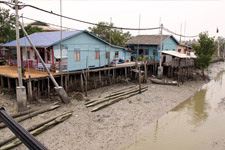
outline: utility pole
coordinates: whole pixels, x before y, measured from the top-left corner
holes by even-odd
[[[160,36],[160,60],[158,70],[158,78],[162,78],[163,71],[162,62],[162,45],[163,47],[162,40],[162,34],[163,24],[161,24],[160,29],[161,29]]]
[[[60,16],[60,59],[61,57],[60,62],[60,72],[62,72],[62,16]],[[62,0],[60,0],[60,15],[62,15]]]
[[[55,87],[55,89],[59,95],[62,101],[63,102],[67,104],[70,103],[70,98],[69,100],[68,96],[63,87],[59,86],[58,84],[49,70],[43,60],[38,51],[34,45],[29,37],[29,36],[22,25],[20,23],[21,28],[23,31],[26,37],[33,49],[37,56],[40,60],[43,66],[47,72]]]
[[[17,61],[18,77],[19,85],[16,89],[17,100],[18,110],[19,111],[23,111],[27,109],[27,104],[26,89],[23,85],[22,78],[21,61],[21,55],[19,39],[19,23],[18,6],[18,0],[15,0],[15,7],[16,23],[16,27],[15,25],[16,33],[17,49]]]

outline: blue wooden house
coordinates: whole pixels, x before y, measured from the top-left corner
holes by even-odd
[[[135,37],[126,42],[127,48],[132,51],[132,59],[136,59],[138,57],[143,57],[148,56],[149,60],[160,60],[160,50],[161,36],[159,35],[139,35]],[[177,51],[177,46],[178,48],[179,42],[171,35],[163,35],[162,38],[163,43],[162,44],[162,50],[175,51]]]
[[[131,59],[131,55],[130,51],[126,48],[118,46],[113,45],[100,38],[93,34],[85,30],[81,31],[62,31],[62,61],[64,71],[71,71],[80,70],[88,68],[93,68],[102,67],[113,61],[115,59],[122,59],[126,61]],[[55,64],[57,69],[59,67],[59,63],[61,58],[60,43],[60,32],[42,32],[38,33],[30,34],[30,37],[40,54],[45,63],[49,65]],[[39,66],[40,62],[31,46],[25,37],[20,39],[20,42],[23,66],[28,66],[35,68]],[[16,65],[17,61],[16,60],[16,41],[12,41],[3,45],[5,47],[9,50],[9,59],[8,61],[10,65]]]

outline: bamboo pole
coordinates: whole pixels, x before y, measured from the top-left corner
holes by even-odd
[[[116,99],[109,101],[103,104],[92,109],[91,111],[94,112],[106,107],[120,101],[121,100],[126,99],[135,95],[139,94],[139,91],[136,92],[125,96],[124,96],[116,98]],[[141,92],[143,92],[147,91],[147,89],[145,89]]]
[[[72,110],[71,112],[67,112],[62,114],[55,117],[53,117],[45,121],[38,124],[32,126],[26,129],[29,133],[30,132],[42,126],[47,123],[49,123],[49,122],[54,120],[59,117],[63,116],[69,113],[72,113]],[[14,134],[13,136],[12,136],[5,140],[1,142],[0,141],[0,146],[2,146],[17,138]]]
[[[128,91],[130,92],[125,92],[120,94],[109,97],[108,98],[100,99],[92,103],[87,104],[86,107],[89,107],[94,106],[98,104],[103,103],[103,102],[111,100],[119,97],[124,96],[131,93],[137,93],[135,92],[139,91],[139,89],[136,89],[132,90]],[[143,90],[147,88],[147,87],[143,88],[141,89]]]
[[[116,92],[112,93],[101,98],[96,99],[86,102],[85,105],[87,105],[91,103],[95,102],[99,100],[103,100],[103,99],[111,97],[117,95],[124,93],[129,92],[133,90],[137,90],[140,88],[138,86],[134,87],[136,88],[123,90]],[[143,88],[147,88],[147,86],[143,86],[142,88],[145,89]]]
[[[52,105],[54,106],[47,107],[36,111],[26,115],[20,117],[15,119],[15,121],[20,122],[32,117],[37,116],[39,114],[49,111],[53,110],[61,106],[59,105]],[[6,127],[5,124],[1,123],[0,124],[0,129]]]

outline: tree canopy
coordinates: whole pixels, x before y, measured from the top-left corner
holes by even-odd
[[[203,32],[205,33],[200,33],[199,36],[199,41],[198,39],[199,44],[193,44],[193,47],[196,52],[196,54],[198,57],[195,61],[195,66],[198,68],[202,69],[203,74],[204,76],[204,69],[208,67],[210,63],[211,58],[215,51],[216,51],[217,47],[214,41],[214,38],[210,37],[209,36],[207,32]]]
[[[126,41],[127,41],[132,37],[130,33],[131,32],[127,32],[123,33],[123,31],[120,31],[122,30],[111,28],[115,25],[113,23],[101,22],[99,22],[97,26],[87,28],[91,31],[91,32],[104,40],[114,45],[120,46],[124,46]]]
[[[15,29],[14,31],[15,25],[14,27],[15,20],[15,16],[10,15],[9,11],[8,9],[0,8],[0,43],[4,43],[14,40],[16,36],[15,35]]]
[[[15,16],[10,14],[10,13],[9,9],[0,8],[0,43],[6,43],[16,39],[15,24]],[[25,27],[24,27],[28,34],[31,34],[37,32],[45,32],[41,29],[43,28],[35,27],[29,25]],[[21,29],[20,30],[20,38],[24,36],[24,35]]]

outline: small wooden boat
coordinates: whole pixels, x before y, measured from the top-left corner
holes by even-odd
[[[178,84],[177,81],[172,81],[162,80],[154,78],[149,79],[153,82],[152,83],[166,85],[177,85]]]

